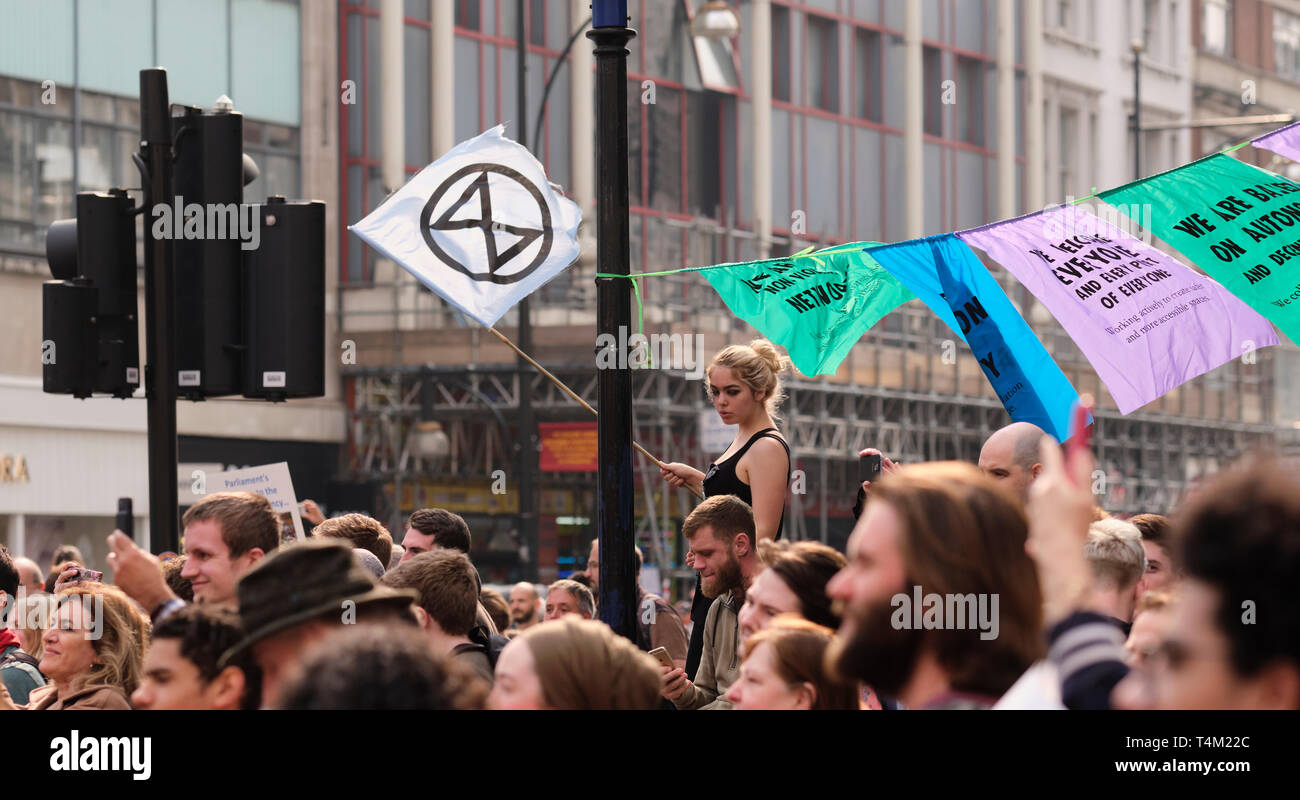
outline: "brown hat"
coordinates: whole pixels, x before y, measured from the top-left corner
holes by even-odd
[[[310,539],[280,549],[264,558],[239,580],[236,587],[240,621],[246,636],[223,654],[219,665],[224,668],[232,658],[259,640],[325,614],[341,614],[348,600],[357,606],[385,604],[397,608],[409,607],[416,598],[415,592],[378,585],[372,576],[354,560],[351,547],[340,540]]]

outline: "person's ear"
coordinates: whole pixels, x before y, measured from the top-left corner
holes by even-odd
[[[414,611],[421,630],[427,631],[431,630],[432,620],[427,611],[418,605],[412,604],[412,608]]]
[[[816,702],[816,687],[810,682],[803,682],[797,688],[795,694],[796,710],[812,710]]]
[[[744,533],[737,533],[733,543],[733,551],[738,558],[746,557],[750,554],[751,548],[749,535]]]
[[[248,566],[252,566],[262,559],[265,555],[265,551],[260,548],[255,547],[244,554],[247,559]]]
[[[1030,468],[1031,480],[1037,479],[1042,472],[1044,468],[1041,463],[1036,463]]]
[[[246,686],[246,677],[242,669],[236,666],[228,666],[219,673],[210,683],[208,689],[210,693],[212,703],[217,709],[238,710],[242,707],[242,699]]]

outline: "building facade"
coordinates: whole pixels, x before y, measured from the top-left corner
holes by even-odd
[[[41,392],[41,283],[51,277],[45,258],[45,231],[53,220],[74,216],[75,193],[142,185],[131,158],[139,139],[138,70],[159,64],[167,69],[171,103],[209,107],[223,94],[245,115],[244,149],[259,165],[261,176],[244,190],[245,202],[261,202],[270,194],[324,199],[337,216],[337,145],[322,146],[324,97],[334,97],[333,79],[321,84],[319,38],[299,3],[280,0],[126,0],[109,4],[62,0],[39,4],[5,0],[0,8],[0,182],[0,324],[7,345],[0,349],[0,462],[12,465],[0,475],[0,540],[43,563],[61,541],[78,545],[91,562],[102,566],[119,496],[133,498],[138,541],[149,542],[145,402],[141,393],[129,400],[52,396]],[[192,502],[193,472],[290,460],[300,496],[324,496],[331,488],[344,421],[336,371],[329,382],[331,398],[280,405],[226,399],[178,404],[181,504]],[[327,130],[332,141],[338,120],[335,113]]]
[[[23,416],[0,407],[0,438],[0,454],[51,447],[55,455],[27,460],[32,478],[60,470],[53,428],[89,444],[97,433],[125,437],[119,466],[144,476],[143,401],[39,402],[39,284],[48,274],[40,252],[45,225],[70,212],[74,190],[130,183],[135,73],[147,63],[168,66],[176,101],[207,104],[224,92],[248,118],[248,151],[266,164],[249,197],[275,193],[328,201],[328,398],[279,405],[219,400],[181,406],[181,460],[191,465],[241,465],[288,459],[300,490],[334,510],[367,510],[398,531],[412,509],[437,504],[464,514],[474,530],[474,558],[488,581],[549,580],[581,566],[594,531],[594,473],[580,466],[537,472],[537,540],[521,535],[516,487],[521,457],[536,463],[558,446],[551,424],[591,423],[590,414],[529,368],[520,372],[513,352],[346,232],[391,190],[456,143],[502,122],[513,139],[523,135],[552,178],[594,218],[594,100],[587,0],[377,0],[301,3],[261,0],[190,3],[135,0],[136,17],[110,20],[74,0],[23,9],[0,52],[0,321],[19,345],[0,353],[2,391],[24,392]],[[890,241],[981,225],[1132,180],[1135,140],[1145,174],[1194,158],[1208,134],[1175,127],[1133,136],[1133,39],[1141,39],[1142,121],[1176,123],[1201,114],[1209,64],[1238,60],[1204,53],[1205,6],[1232,8],[1233,43],[1263,24],[1259,2],[1204,0],[741,0],[741,35],[719,44],[690,35],[695,0],[631,0],[628,81],[632,273],[740,261],[839,242]],[[789,376],[782,423],[797,462],[787,526],[789,536],[842,543],[850,528],[858,449],[875,445],[900,462],[975,457],[985,436],[1008,421],[971,354],[918,302],[892,313],[863,337],[834,377]],[[1085,360],[1051,317],[999,267],[996,275],[1076,387],[1100,398],[1095,442],[1106,479],[1099,503],[1120,513],[1169,509],[1187,482],[1292,425],[1283,409],[1280,347],[1225,366],[1122,418]],[[583,223],[584,257],[532,297],[533,355],[581,395],[594,401],[594,243]],[[698,382],[679,370],[639,370],[635,375],[635,438],[660,458],[706,466],[728,442]],[[698,273],[640,280],[646,332],[702,337],[704,356],[758,334],[733,316]],[[676,532],[692,500],[663,484],[654,465],[637,456],[638,535],[650,561],[685,579]],[[0,515],[7,515],[9,540],[90,511],[38,507],[0,483]],[[516,420],[524,392],[541,427],[534,459]],[[526,111],[518,114],[517,34],[523,6]],[[122,58],[86,32],[120,32],[140,59]],[[40,90],[57,63],[61,107],[40,106]],[[20,31],[31,25],[62,32],[39,53]],[[200,47],[183,46],[201,30],[223,32]],[[515,337],[519,313],[512,311],[497,328]]]

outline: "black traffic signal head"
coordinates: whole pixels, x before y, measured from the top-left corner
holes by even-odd
[[[131,202],[124,188],[105,193],[85,192],[76,195],[76,218],[53,222],[46,236],[47,257],[55,280],[43,286],[43,327],[42,360],[45,391],[84,397],[94,392],[129,398],[139,383],[135,223]]]

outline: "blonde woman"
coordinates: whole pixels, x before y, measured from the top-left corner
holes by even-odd
[[[604,623],[571,615],[530,627],[518,635],[504,648],[496,665],[494,685],[489,700],[490,707],[497,710],[654,710],[659,704],[660,676],[654,660],[630,642],[617,635]]]
[[[118,588],[94,583],[81,583],[60,591],[58,615],[44,635],[44,652],[38,667],[51,684],[32,691],[26,706],[15,706],[6,694],[0,698],[0,707],[40,710],[127,710],[131,708],[128,699],[140,682],[149,628],[148,620]]]
[[[777,408],[784,398],[779,375],[789,366],[789,360],[780,356],[770,342],[759,338],[747,345],[731,345],[716,354],[707,370],[707,392],[723,423],[737,425],[737,433],[728,449],[704,472],[682,463],[669,463],[661,471],[662,477],[673,486],[686,486],[702,492],[706,497],[725,494],[735,495],[753,508],[758,541],[778,539],[781,535],[791,467],[789,448],[776,426]],[[693,678],[702,656],[704,623],[712,600],[701,593],[698,579],[691,612],[692,632],[686,667],[687,674]]]

